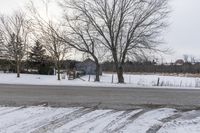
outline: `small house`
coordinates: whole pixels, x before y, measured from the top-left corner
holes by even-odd
[[[184,60],[180,59],[178,59],[175,63],[175,65],[180,66],[184,65]]]
[[[96,63],[91,59],[89,58],[87,59],[82,62],[80,62],[75,65],[76,69],[76,71],[82,71],[87,75],[95,75],[96,73]],[[102,69],[100,65],[100,75],[102,75]]]

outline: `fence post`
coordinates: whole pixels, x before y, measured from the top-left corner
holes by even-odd
[[[157,85],[158,87],[160,83],[160,78],[158,76]]]
[[[112,84],[114,81],[114,74],[112,72]]]
[[[90,82],[91,75],[89,73],[89,77],[88,81]]]

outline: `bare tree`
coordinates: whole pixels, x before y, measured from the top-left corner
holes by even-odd
[[[57,77],[58,75],[57,79],[60,80],[61,80],[60,76],[61,62],[62,61],[66,58],[67,52],[69,51],[69,47],[62,42],[57,35],[59,31],[59,28],[55,28],[55,26],[52,26],[50,23],[49,27],[46,28],[48,29],[43,30],[41,36],[42,34],[42,40],[43,40],[45,44],[44,46],[50,54],[55,64],[55,65],[57,72]],[[61,36],[61,34],[58,35]],[[52,27],[54,28],[51,28]]]
[[[25,14],[21,12],[17,12],[11,16],[3,16],[3,14],[0,18],[0,22],[1,38],[1,49],[3,57],[4,57],[10,60],[14,60],[15,62],[17,74],[17,77],[20,77],[21,63],[25,54],[27,50],[28,42],[28,37],[31,31],[30,27],[31,21],[27,19]]]
[[[67,44],[65,45],[69,45],[77,50],[87,54],[88,55],[95,61],[96,67],[96,76],[95,81],[99,82],[100,80],[100,62],[106,54],[106,49],[100,44],[102,43],[98,41],[98,34],[90,23],[89,21],[83,21],[77,18],[80,17],[73,14],[67,14],[66,12],[65,17],[65,19],[67,23],[67,25],[65,28],[67,33],[63,36],[61,40]]]
[[[187,63],[189,62],[189,55],[185,54],[184,56],[183,54],[184,62]]]
[[[191,55],[190,58],[191,63],[196,63],[197,60],[196,57],[195,57]]]
[[[70,48],[69,47],[69,46],[64,43],[60,40],[60,36],[63,36],[62,25],[48,18],[50,17],[46,16],[47,18],[42,17],[40,14],[40,13],[36,7],[35,7],[33,2],[32,1],[28,7],[28,8],[31,14],[31,17],[35,20],[34,23],[34,28],[36,32],[33,34],[37,37],[36,38],[42,41],[44,45],[44,47],[49,53],[55,64],[55,67],[57,71],[57,79],[60,80],[61,80],[60,73],[61,65],[61,61],[65,59]],[[48,8],[48,3],[45,3],[45,8]],[[45,1],[48,2],[48,1],[49,0]],[[45,10],[48,11],[48,9]],[[48,14],[47,12],[46,14]]]
[[[159,50],[158,44],[161,43],[160,33],[161,33],[163,28],[166,27],[166,18],[169,12],[168,4],[168,0],[83,0],[65,0],[60,4],[65,8],[70,8],[73,12],[73,14],[77,14],[78,18],[83,21],[89,21],[93,28],[97,31],[99,36],[99,40],[105,47],[109,49],[112,54],[114,62],[118,77],[118,83],[124,83],[123,72],[123,67],[126,60],[128,56],[133,56],[144,55],[148,51],[155,51],[155,52]]]

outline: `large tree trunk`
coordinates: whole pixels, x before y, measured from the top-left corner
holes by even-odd
[[[57,70],[58,68],[58,80],[61,80],[60,75],[60,68],[58,66]]]
[[[118,79],[118,83],[124,83],[123,70],[123,63],[121,63],[118,61],[117,54],[116,50],[111,51],[113,52],[113,57],[116,70]]]
[[[60,61],[58,61],[57,64],[57,69],[58,73],[57,71],[57,76],[58,80],[61,80],[60,73]]]
[[[118,83],[124,83],[123,71],[123,67],[121,66],[119,66],[117,72],[118,79]]]
[[[18,78],[20,78],[20,62],[18,61],[17,60],[16,65],[17,77]]]
[[[96,63],[96,75],[95,82],[100,82],[100,67],[99,63]]]
[[[118,65],[119,64],[115,64],[116,68],[117,75],[118,79],[118,83],[124,83],[123,71],[123,67]]]
[[[96,75],[95,80],[95,82],[100,82],[100,65],[98,59],[97,60],[96,56],[92,55],[96,65],[96,72],[95,77]]]

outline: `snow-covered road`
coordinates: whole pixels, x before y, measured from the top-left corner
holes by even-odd
[[[85,108],[81,107],[73,108],[55,108],[47,107],[38,106],[34,107],[0,107],[0,133],[58,133],[114,133],[118,132],[123,133],[179,133],[200,133],[200,111],[188,111],[184,112],[174,109],[169,108],[149,109],[140,109],[119,111],[115,110],[101,110],[93,108]]]

